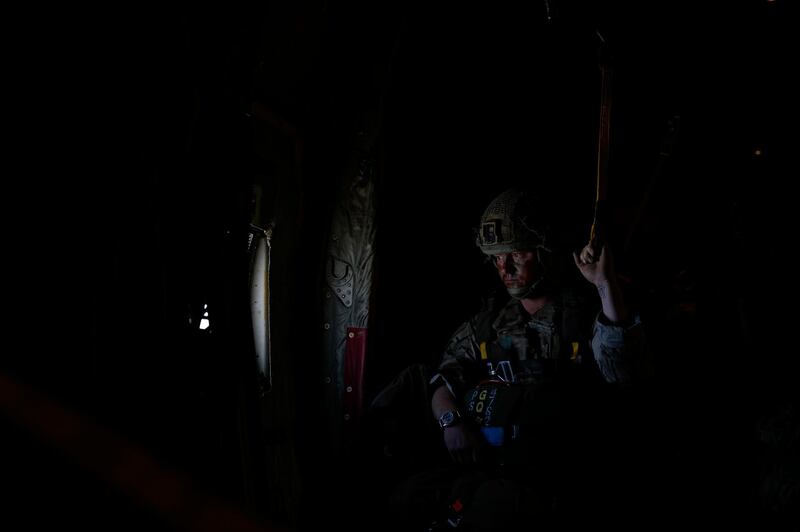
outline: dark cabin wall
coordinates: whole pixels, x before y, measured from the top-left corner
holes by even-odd
[[[474,310],[491,278],[483,269],[471,235],[486,201],[507,186],[553,176],[569,243],[580,247],[591,213],[598,83],[594,29],[600,27],[616,54],[611,192],[618,234],[624,233],[648,185],[667,118],[678,113],[682,121],[676,151],[656,184],[634,250],[619,260],[648,323],[658,370],[649,407],[654,479],[664,479],[662,500],[675,504],[677,521],[692,508],[732,520],[758,505],[753,483],[767,451],[754,432],[758,420],[780,409],[794,388],[797,363],[788,359],[790,314],[778,311],[792,277],[784,255],[791,242],[789,183],[798,170],[789,156],[797,90],[793,78],[794,21],[780,0],[716,8],[664,2],[637,5],[556,3],[556,20],[548,24],[540,4],[521,10],[449,4],[393,6],[269,3],[257,9],[132,10],[18,14],[19,30],[10,33],[10,131],[5,234],[11,321],[3,374],[143,450],[165,470],[184,474],[190,490],[230,504],[256,521],[291,523],[316,487],[338,485],[317,461],[315,360],[318,283],[332,197],[364,114],[381,107],[384,114],[377,267],[367,392],[371,397],[406,363],[434,360],[454,328]],[[60,523],[172,529],[171,510],[157,510],[80,461],[52,434],[39,436],[25,420],[28,412],[4,380],[3,443],[4,488],[15,493],[9,504],[30,525]],[[275,393],[259,403],[248,360],[245,234],[252,181],[261,182],[275,217]],[[188,317],[208,302],[215,335],[188,328]],[[76,447],[88,463],[108,450],[89,439]],[[181,522],[199,508],[188,503]]]

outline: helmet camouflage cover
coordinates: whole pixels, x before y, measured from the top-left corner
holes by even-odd
[[[483,253],[490,255],[509,253],[514,251],[547,249],[546,234],[546,224],[543,219],[543,207],[536,202],[530,193],[516,189],[509,189],[502,193],[491,202],[481,217],[476,243]]]

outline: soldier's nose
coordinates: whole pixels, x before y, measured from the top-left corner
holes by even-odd
[[[505,269],[506,273],[511,274],[516,273],[517,269],[511,254],[505,254],[504,257],[504,261]]]

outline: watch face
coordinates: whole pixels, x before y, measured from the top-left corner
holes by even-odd
[[[450,410],[444,413],[439,419],[439,424],[443,429],[454,424],[459,420],[460,416],[458,412]]]

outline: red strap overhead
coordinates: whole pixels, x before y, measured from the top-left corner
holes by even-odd
[[[598,252],[602,244],[602,226],[604,222],[604,209],[607,191],[610,135],[611,93],[612,67],[611,68],[607,50],[602,36],[598,33],[603,45],[600,50],[601,90],[597,158],[595,209],[590,234],[589,243]]]

